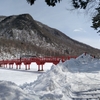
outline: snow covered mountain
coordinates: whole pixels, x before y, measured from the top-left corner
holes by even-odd
[[[99,51],[100,53],[100,50],[93,48],[85,44],[79,42],[75,40],[74,40],[67,36],[63,33],[56,29],[51,28],[46,25],[43,24],[35,20],[30,16],[32,15],[26,14],[22,14],[20,15],[4,16],[0,16],[0,52],[1,52],[0,54],[2,58],[2,59],[13,58],[20,57],[18,56],[25,55],[34,55],[41,56],[39,55],[45,56],[43,55],[49,56],[66,55],[71,55],[78,56],[84,52],[87,52],[96,56],[100,56]]]

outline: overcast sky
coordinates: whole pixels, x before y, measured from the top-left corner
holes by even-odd
[[[92,24],[90,19],[86,13],[79,13],[79,11],[71,11],[67,10],[71,7],[67,5],[69,4],[70,6],[71,4],[70,2],[67,2],[71,0],[62,0],[62,2],[54,7],[50,7],[45,4],[44,0],[36,0],[35,4],[31,6],[25,1],[27,0],[0,0],[0,15],[8,16],[11,15],[16,15],[20,14],[29,13],[33,18],[34,19],[43,23],[53,28],[55,28],[61,31],[65,34],[71,38],[89,45],[93,47],[98,48],[100,49],[100,37],[96,31],[90,27]]]

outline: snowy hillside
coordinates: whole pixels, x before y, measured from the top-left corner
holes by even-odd
[[[72,39],[63,33],[56,29],[50,27],[42,23],[35,20],[34,19],[30,14],[21,14],[19,15],[14,15],[3,17],[5,16],[0,16],[0,53],[0,59],[5,59],[20,58],[20,54],[24,55],[28,55],[45,56],[63,56],[67,55],[78,56],[84,52],[88,52],[96,56],[96,57],[100,57],[100,50],[92,47],[88,45],[84,44]],[[67,26],[66,29],[67,31]]]
[[[42,74],[38,76],[37,80],[36,80],[33,82],[27,83],[22,84],[24,85],[20,85],[20,89],[16,84],[16,90],[17,89],[22,92],[21,93],[23,96],[23,98],[19,100],[100,100],[100,60],[93,57],[88,54],[83,54],[81,55],[75,59],[71,59],[66,61],[63,63],[61,62],[57,65],[52,65],[51,69]],[[3,81],[4,83],[4,84],[0,84],[3,87],[1,92],[0,93],[1,94],[3,95],[2,91],[5,91],[3,89],[5,89],[5,84],[8,84],[10,83],[8,81],[8,83]],[[7,88],[11,87],[6,92],[12,91],[13,85],[15,86],[14,84],[11,84],[6,86],[8,87]],[[11,98],[8,100],[16,100],[12,98]],[[13,90],[15,96],[16,91]],[[1,96],[0,100],[4,100]],[[7,98],[10,98],[8,97],[10,96],[6,95]],[[29,94],[27,97],[26,94]],[[19,98],[19,94],[18,97],[16,98]],[[7,100],[9,99],[4,99]],[[1,82],[2,83],[2,80]]]
[[[7,17],[5,16],[0,16],[0,21],[1,21],[5,18]]]

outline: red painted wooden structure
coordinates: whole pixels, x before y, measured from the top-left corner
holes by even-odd
[[[43,65],[46,63],[52,63],[56,65],[57,64],[61,61],[60,60],[63,62],[70,59],[71,58],[77,58],[74,56],[69,56],[65,57],[40,57],[26,58],[17,59],[5,60],[1,60],[0,62],[0,66],[3,67],[7,67],[8,64],[9,66],[9,68],[13,68],[13,65],[16,64],[16,69],[21,69],[21,64],[24,63],[26,71],[27,70],[31,69],[30,68],[30,64],[33,62],[35,62],[38,66],[38,71],[43,71]]]

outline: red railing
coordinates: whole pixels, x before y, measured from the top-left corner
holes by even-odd
[[[17,59],[5,60],[1,60],[0,63],[1,67],[3,65],[5,68],[5,65],[10,64],[8,65],[12,65],[12,68],[14,63],[15,63],[17,67],[15,68],[18,68],[18,64],[20,67],[23,62],[26,66],[26,70],[27,68],[27,64],[29,69],[30,69],[30,65],[33,61],[34,62],[38,65],[38,69],[40,72],[40,65],[42,65],[42,69],[43,71],[43,66],[45,63],[49,63],[58,64],[60,60],[63,62],[72,58],[77,58],[74,56],[68,56],[66,57],[40,57],[26,58]]]

